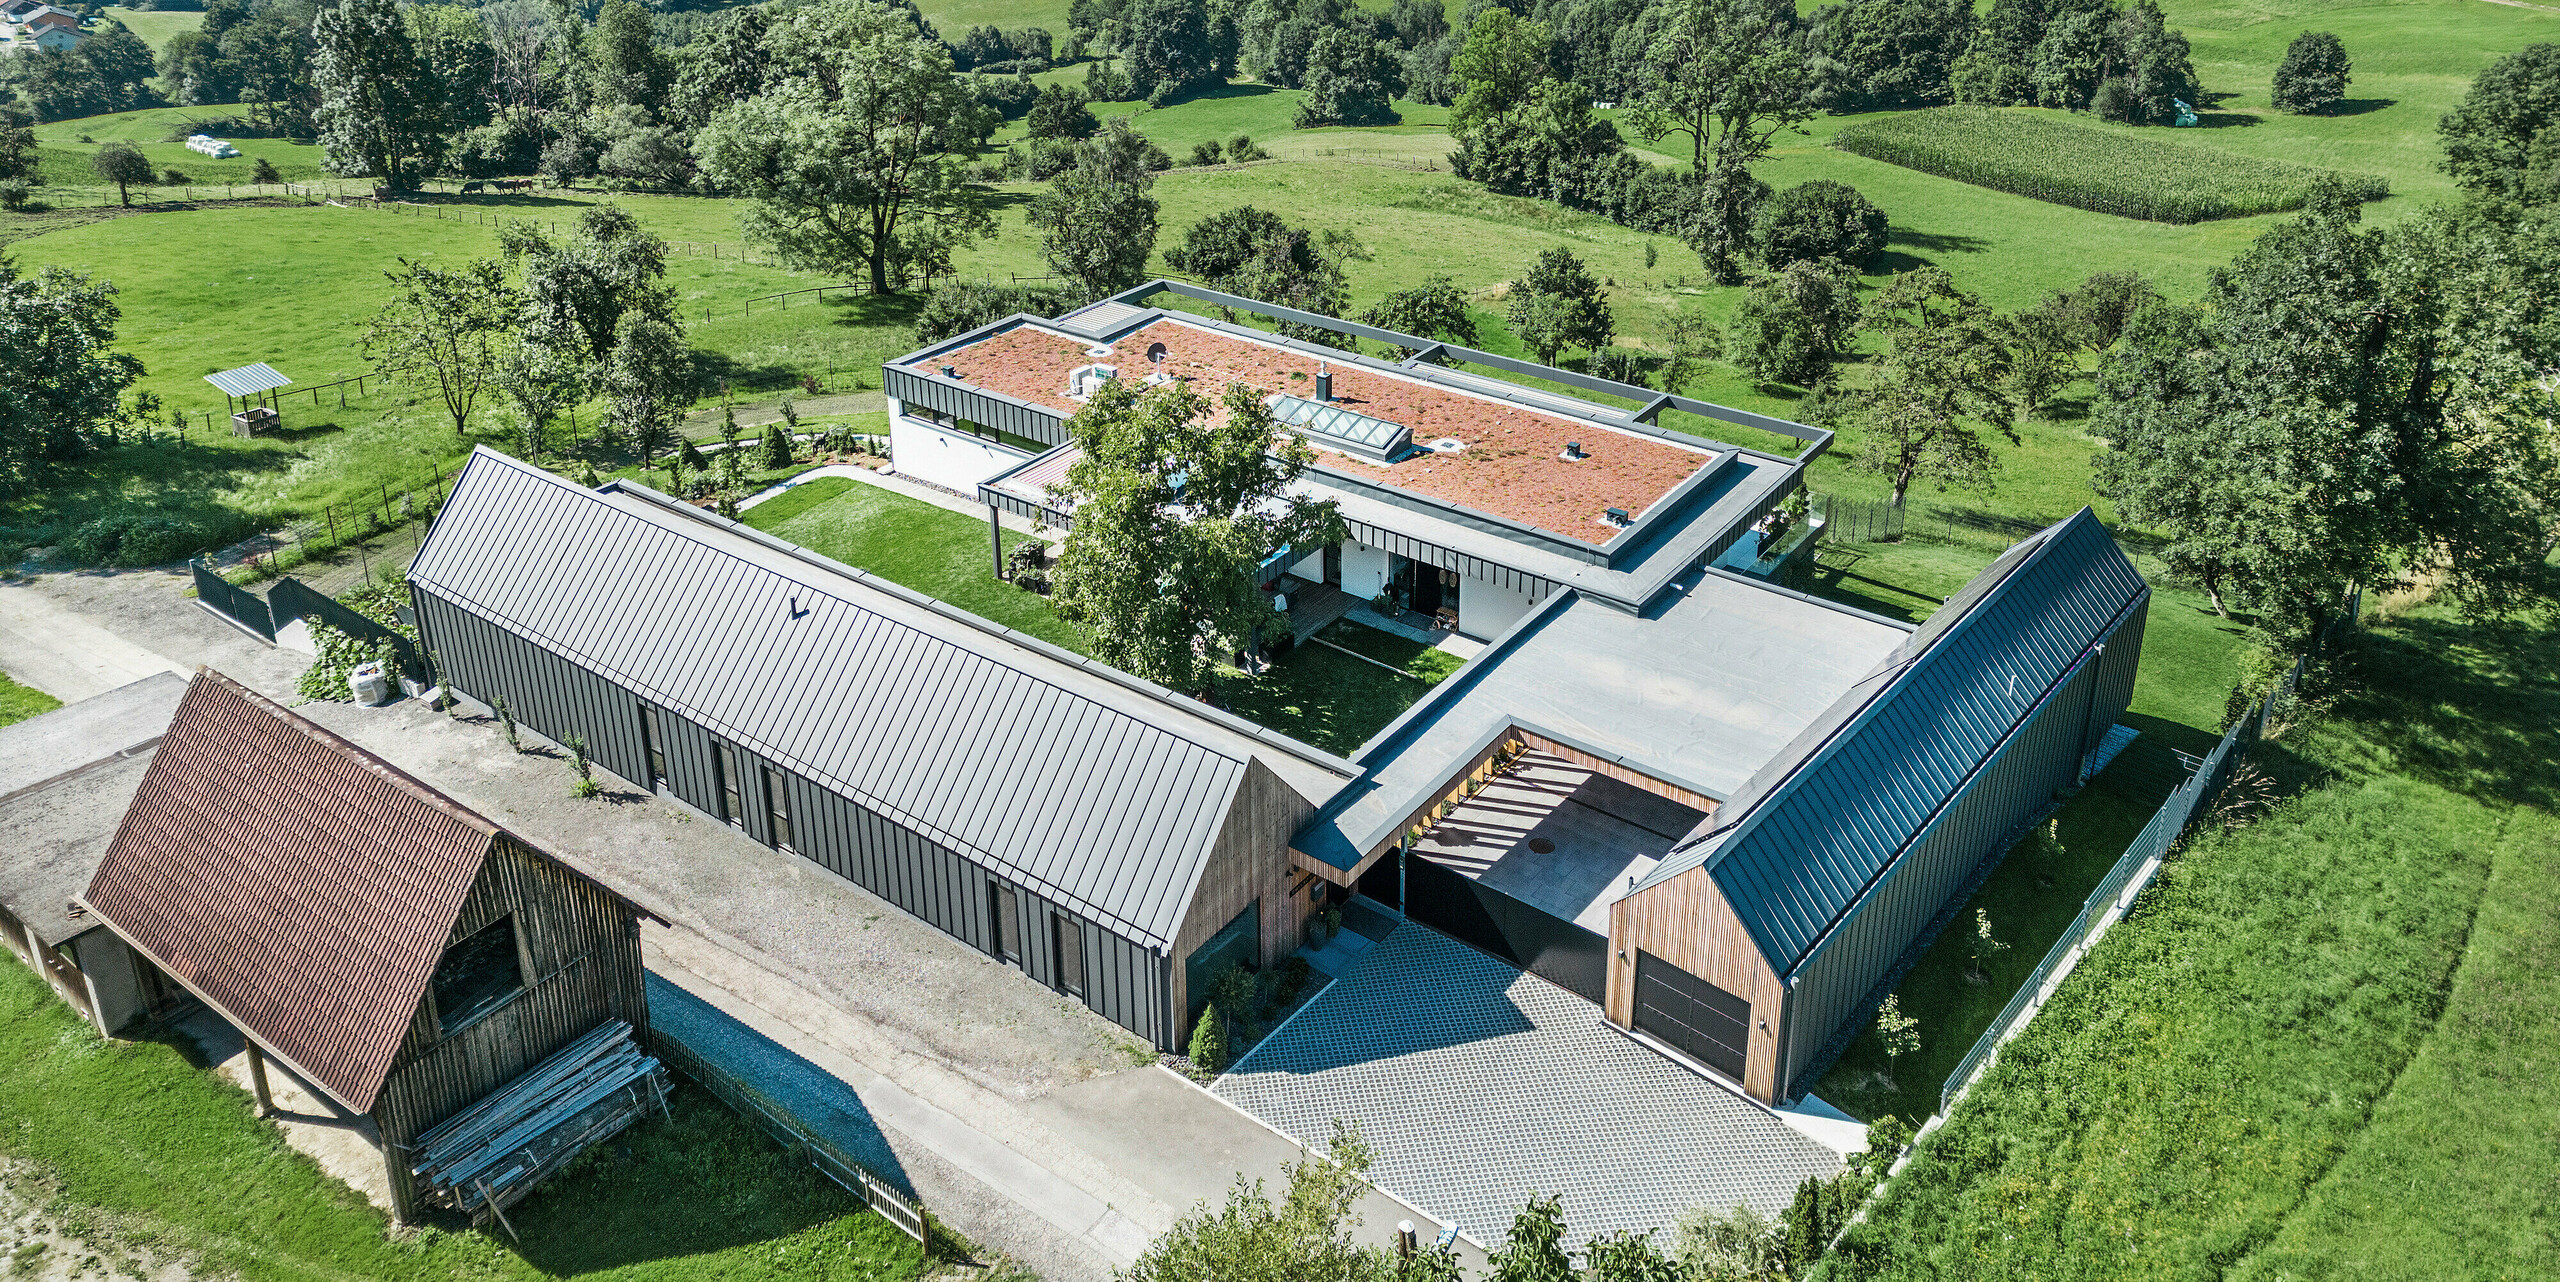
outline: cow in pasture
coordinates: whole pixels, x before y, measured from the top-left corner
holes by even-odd
[[[471,194],[480,193],[485,190],[486,184],[480,180],[471,180],[463,183],[461,187],[461,194]]]

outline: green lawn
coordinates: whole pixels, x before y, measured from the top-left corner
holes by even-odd
[[[60,700],[41,691],[20,684],[0,673],[0,726],[9,725],[52,710],[61,706]]]
[[[1226,706],[1240,716],[1337,755],[1348,756],[1429,691],[1431,682],[1385,669],[1364,659],[1323,646],[1302,643],[1251,680],[1238,676],[1224,684],[1220,692]]]
[[[2560,823],[2553,819],[2560,740],[2560,632],[2471,628],[2429,609],[2349,637],[2336,675],[2312,684],[2314,714],[2255,757],[2287,800],[2247,827],[2206,825],[1918,1153],[1851,1235],[1833,1278],[2546,1277],[2560,1271],[2560,1225],[2548,1193],[2560,1180],[2550,1127],[2560,1096],[2560,1035],[2549,1018],[2560,951]]]
[[[170,38],[179,33],[200,30],[205,14],[200,10],[156,10],[146,11],[110,5],[102,10],[102,17],[121,22],[143,40],[157,54],[163,52]]]
[[[1921,1048],[1890,1062],[1871,1029],[1860,1035],[1812,1091],[1862,1119],[1891,1113],[1913,1122],[1935,1112],[1941,1084],[2077,914],[2088,891],[2104,877],[2183,774],[2172,749],[2200,755],[2214,744],[2245,641],[2245,628],[2214,614],[2199,593],[2157,581],[2157,566],[2150,566],[2155,592],[2145,620],[2144,651],[2131,705],[2123,720],[2141,735],[2109,769],[2061,807],[2050,823],[2017,845],[1895,991],[1902,1011],[1919,1021]],[[1919,623],[1995,558],[1991,545],[1954,545],[1911,538],[1901,542],[1821,546],[1809,590],[1879,614]],[[1976,964],[1975,911],[1987,913],[2003,950],[1993,950]]]
[[[790,1279],[898,1282],[922,1271],[915,1245],[837,1186],[763,1137],[707,1094],[686,1088],[676,1094],[672,1120],[650,1119],[577,1163],[511,1215],[522,1245],[483,1233],[431,1230],[394,1241],[381,1214],[284,1143],[244,1092],[195,1064],[171,1041],[102,1042],[25,965],[0,957],[0,1154],[38,1165],[60,1188],[47,1217],[93,1234],[101,1247],[121,1240],[195,1263],[197,1274],[317,1282],[324,1279]]]
[[[821,477],[743,512],[744,523],[1003,625],[1080,653],[1086,645],[1076,629],[1057,618],[1047,599],[993,577],[989,532],[985,522],[868,484],[841,477]],[[1030,537],[1008,530],[1004,537],[1008,551]]]
[[[1391,666],[1423,681],[1435,683],[1459,670],[1464,661],[1447,650],[1347,620],[1342,620],[1328,626],[1317,634],[1317,638]]]

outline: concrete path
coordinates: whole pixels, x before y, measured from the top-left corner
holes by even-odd
[[[12,680],[71,703],[162,671],[190,672],[174,661],[100,627],[42,593],[13,585],[0,592],[0,667]]]

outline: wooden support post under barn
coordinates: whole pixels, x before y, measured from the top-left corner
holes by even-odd
[[[255,1041],[251,1040],[244,1043],[246,1057],[259,1117],[271,1116],[275,1111],[267,1075],[264,1055]]]

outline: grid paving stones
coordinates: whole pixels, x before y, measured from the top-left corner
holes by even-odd
[[[1804,1177],[1833,1175],[1840,1158],[1762,1108],[1611,1029],[1592,1002],[1410,922],[1396,928],[1348,974],[1330,986],[1213,1085],[1213,1092],[1302,1143],[1322,1145],[1336,1120],[1357,1121],[1376,1158],[1369,1177],[1380,1187],[1458,1226],[1478,1243],[1499,1245],[1516,1210],[1534,1193],[1561,1193],[1571,1248],[1610,1231],[1661,1229],[1691,1207],[1747,1205],[1767,1215],[1783,1209]]]

